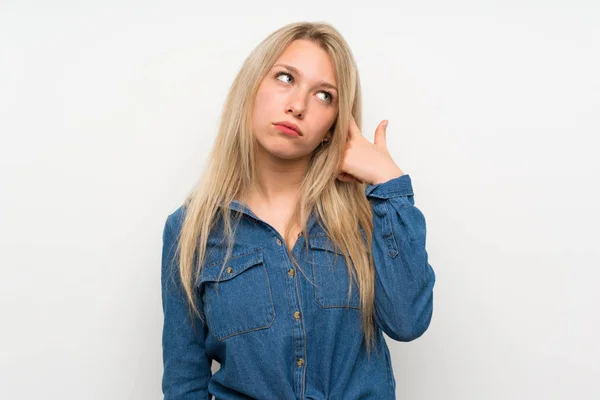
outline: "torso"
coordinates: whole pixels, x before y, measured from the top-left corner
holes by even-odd
[[[291,216],[293,211],[291,207],[285,208],[278,207],[275,209],[270,209],[261,205],[252,203],[248,201],[240,200],[248,206],[256,216],[270,225],[282,236],[287,247],[291,252],[293,248],[300,232],[301,232],[301,227],[299,221],[295,224],[293,226],[288,236],[284,238],[285,225]]]
[[[254,213],[261,219],[269,224],[278,231],[281,236],[284,237],[287,248],[291,251],[293,248],[300,232],[301,228],[299,223],[295,224],[292,228],[289,235],[286,237],[284,236],[285,226],[288,217],[286,213],[270,212],[265,213],[265,212],[258,214],[253,210]]]

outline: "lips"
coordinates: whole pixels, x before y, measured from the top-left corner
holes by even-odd
[[[278,125],[287,127],[295,131],[301,136],[303,135],[303,134],[300,129],[296,124],[290,122],[284,121],[279,121],[281,122],[276,122],[272,124],[274,125]]]

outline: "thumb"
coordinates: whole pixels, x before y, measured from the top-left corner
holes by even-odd
[[[374,138],[374,144],[376,145],[385,147],[386,145],[386,133],[388,122],[388,120],[383,120],[379,125],[377,129],[376,130]]]

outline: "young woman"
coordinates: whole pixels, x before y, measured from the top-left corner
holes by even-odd
[[[168,217],[164,228],[161,284],[164,321],[162,341],[164,368],[162,387],[166,399],[342,399],[395,399],[395,382],[389,351],[381,332],[398,341],[410,341],[424,334],[431,320],[435,275],[425,250],[426,230],[424,215],[415,207],[411,179],[394,163],[385,145],[386,120],[377,127],[373,144],[361,135],[361,91],[358,73],[350,48],[337,30],[325,23],[293,23],[273,32],[249,55],[235,79],[224,106],[219,132],[211,152],[207,170],[182,206]],[[211,360],[221,363],[219,371],[211,373]]]

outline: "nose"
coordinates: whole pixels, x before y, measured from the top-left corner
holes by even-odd
[[[291,94],[289,98],[289,102],[286,108],[286,113],[294,116],[297,118],[303,118],[305,114],[306,110],[306,97],[302,90],[296,90]]]

